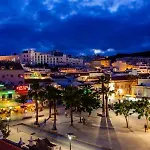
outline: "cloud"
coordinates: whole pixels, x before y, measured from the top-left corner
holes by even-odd
[[[106,52],[102,51],[104,50],[96,49],[91,50],[95,53],[93,54],[104,54]]]
[[[143,50],[150,48],[150,29],[149,31],[150,23],[150,17],[149,13],[150,7],[150,2],[147,0],[15,0],[15,4],[12,0],[0,0],[0,7],[1,10],[0,15],[0,54],[18,52],[25,48],[35,47],[37,49],[42,50],[59,49],[67,53],[76,54],[82,53],[87,54],[94,53],[90,50],[94,48],[96,53],[111,54],[119,52],[127,52]]]
[[[110,48],[105,51],[110,52],[114,52],[116,50],[112,48]]]
[[[110,48],[106,50],[96,49],[92,49],[92,52],[95,54],[108,55],[116,54],[116,53],[115,49],[111,48]]]

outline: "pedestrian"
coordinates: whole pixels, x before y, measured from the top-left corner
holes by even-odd
[[[84,126],[85,124],[85,118],[84,117],[82,118],[83,124]]]
[[[67,112],[65,110],[65,117],[67,117]]]
[[[44,120],[44,125],[46,125],[46,117]]]
[[[147,125],[145,123],[144,127],[146,133],[147,130]]]

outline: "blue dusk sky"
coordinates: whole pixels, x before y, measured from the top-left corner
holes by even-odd
[[[87,54],[98,53],[106,55],[111,55],[117,53],[127,53],[140,51],[149,50],[150,46],[150,0],[0,0],[0,54],[2,55],[6,54],[19,53],[22,49],[31,48],[35,48],[39,51],[46,51],[56,49],[64,52],[69,54],[78,55],[83,55]]]

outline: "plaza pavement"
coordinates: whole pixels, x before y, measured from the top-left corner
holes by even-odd
[[[76,146],[75,150],[80,149],[84,149],[82,148],[87,146],[86,150],[88,147],[92,146],[91,150],[95,148],[96,149],[107,150],[105,149],[111,150],[109,149],[118,150],[148,150],[150,149],[150,145],[149,141],[150,137],[150,133],[149,132],[145,133],[143,129],[144,124],[146,120],[142,119],[138,120],[136,115],[131,116],[129,122],[130,129],[125,128],[125,120],[123,116],[116,116],[113,111],[110,111],[110,118],[100,117],[99,117],[95,114],[102,111],[100,109],[92,113],[91,117],[87,117],[87,115],[83,114],[85,116],[86,120],[86,124],[84,125],[81,123],[77,123],[79,122],[79,118],[77,114],[74,114],[74,126],[70,126],[70,117],[65,117],[64,112],[64,108],[60,108],[58,112],[60,113],[57,117],[57,132],[58,134],[66,136],[66,133],[71,132],[75,134],[77,138],[73,142],[73,146],[77,145],[78,143],[78,149]],[[48,136],[52,137],[57,141],[63,141],[64,139],[55,136],[56,134],[52,132],[51,128],[53,123],[53,118],[49,119],[46,124],[37,129],[36,130],[33,124],[35,120],[35,118],[34,118],[22,121],[16,121],[15,123],[24,123],[25,124],[29,126],[21,126],[19,127],[27,133],[32,131],[36,131],[36,135],[39,131],[46,131],[50,132]],[[44,112],[40,112],[45,114],[45,116],[40,118],[39,117],[39,122],[43,122],[46,117],[47,119],[48,113]],[[65,139],[65,142],[61,145],[63,145],[67,144],[67,139]],[[40,133],[41,136],[43,132]],[[14,124],[14,123],[13,121],[12,124]],[[49,110],[44,110],[47,111]],[[68,147],[67,145],[65,146]],[[79,146],[82,145],[81,147]]]

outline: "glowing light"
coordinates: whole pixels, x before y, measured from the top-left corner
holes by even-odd
[[[8,91],[8,94],[12,94],[13,92],[12,91]]]
[[[122,89],[118,89],[118,94],[122,94],[123,92],[123,90]]]
[[[72,137],[70,136],[68,136],[69,140],[72,140]]]
[[[4,85],[0,84],[0,87],[4,87]]]

